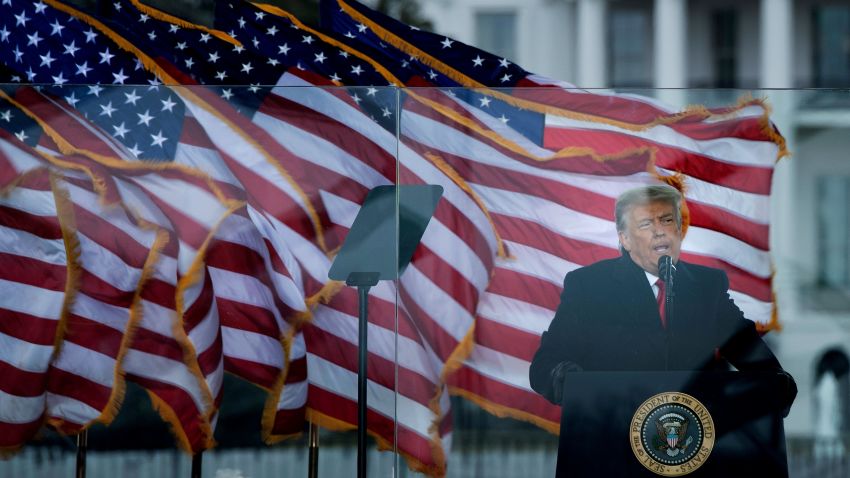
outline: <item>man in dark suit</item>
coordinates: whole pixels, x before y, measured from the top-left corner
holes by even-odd
[[[670,186],[649,186],[624,192],[617,200],[615,210],[617,232],[620,240],[621,257],[602,261],[566,274],[559,308],[534,357],[530,369],[530,382],[533,389],[554,403],[559,404],[565,374],[574,371],[695,371],[728,370],[730,364],[741,370],[778,372],[784,374],[787,382],[785,402],[789,408],[796,394],[796,386],[758,334],[752,321],[746,319],[728,294],[728,279],[724,271],[679,261],[682,237],[681,194]],[[658,259],[669,255],[675,268],[673,309],[666,312],[660,305],[664,298],[664,283],[659,281]]]

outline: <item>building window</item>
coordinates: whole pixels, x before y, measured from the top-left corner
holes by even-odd
[[[610,37],[609,70],[611,74],[611,82],[613,86],[622,87],[647,87],[651,85],[651,69],[650,58],[651,40],[650,17],[649,12],[642,10],[613,8],[609,18],[610,24],[609,33]]]
[[[818,208],[819,214],[818,221],[819,225],[818,236],[819,245],[818,249],[819,265],[818,284],[821,288],[837,290],[850,290],[850,177],[844,176],[825,176],[818,179]]]
[[[850,5],[818,5],[813,8],[813,33],[814,81],[816,87],[847,87],[850,83]]]
[[[713,80],[714,87],[725,88],[733,88],[737,86],[737,57],[736,53],[738,48],[737,33],[738,16],[736,10],[730,9],[713,11],[711,19],[714,75]]]
[[[503,12],[480,12],[476,13],[475,18],[476,46],[484,50],[511,60],[516,59],[516,13],[509,11]]]

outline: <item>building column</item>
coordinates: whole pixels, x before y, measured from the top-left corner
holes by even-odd
[[[792,58],[793,48],[793,37],[792,26],[793,4],[792,0],[761,0],[760,11],[760,87],[765,88],[791,88],[793,84]]]
[[[805,158],[797,157],[792,160],[786,158],[778,162],[774,171],[771,205],[770,247],[776,270],[773,283],[780,315],[781,322],[787,324],[795,318],[800,307],[797,278],[813,271],[800,271],[798,235],[795,228],[799,226],[796,219],[805,205],[801,205],[797,184],[797,170]],[[793,0],[760,0],[760,70],[759,85],[763,88],[793,88]],[[758,96],[766,97],[772,109],[771,119],[779,128],[786,140],[788,149],[793,153],[796,148],[796,125],[794,119],[798,92],[791,90],[762,91]]]
[[[685,34],[687,26],[687,0],[654,0],[654,36],[653,40],[654,62],[654,74],[653,85],[657,88],[684,88],[688,87],[686,48],[688,41]],[[687,104],[685,91],[679,90],[662,90],[657,93],[658,98],[668,103],[675,108],[681,108]]]
[[[607,15],[607,0],[579,0],[577,7],[578,41],[577,46],[578,68],[576,81],[578,87],[589,88],[599,88],[608,87],[607,68],[608,53],[607,48],[607,32],[608,28]]]

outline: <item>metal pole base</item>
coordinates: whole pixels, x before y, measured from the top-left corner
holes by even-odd
[[[191,474],[191,478],[201,478],[202,471],[202,467],[203,451],[200,451],[194,455],[193,455],[192,459]]]
[[[318,476],[319,441],[319,429],[317,425],[311,423],[309,429],[309,450],[308,473],[308,478],[317,478]]]
[[[85,478],[86,472],[87,439],[87,430],[84,430],[77,435],[76,471],[75,478]]]

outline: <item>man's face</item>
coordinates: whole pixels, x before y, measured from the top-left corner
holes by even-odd
[[[658,259],[665,255],[669,255],[675,264],[679,257],[682,237],[680,228],[676,223],[676,218],[673,206],[665,202],[651,202],[644,205],[634,205],[626,213],[626,224],[625,230],[619,232],[620,241],[624,249],[629,252],[632,260],[644,270],[654,275],[659,275],[658,268]]]

